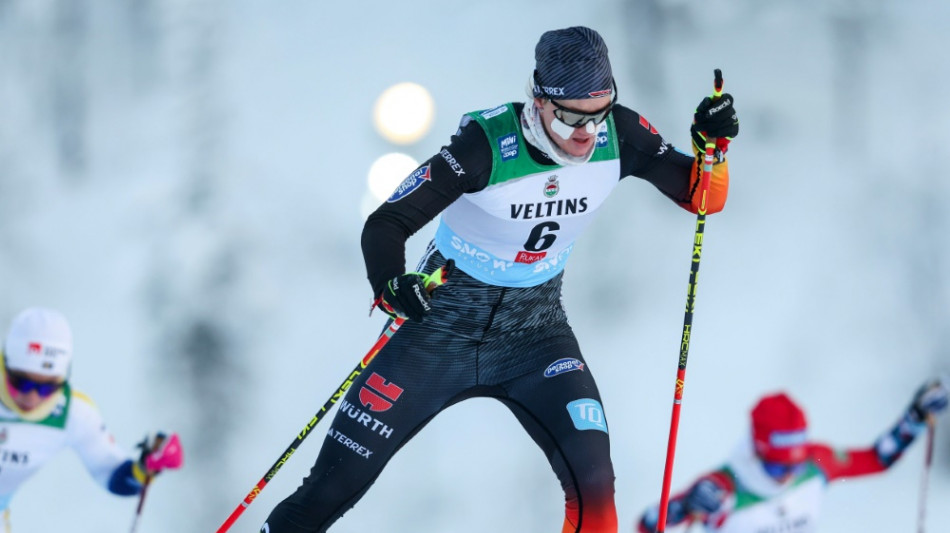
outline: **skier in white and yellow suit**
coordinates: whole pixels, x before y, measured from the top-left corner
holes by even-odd
[[[146,439],[140,446],[143,452],[136,458],[118,445],[106,427],[98,409],[88,396],[73,389],[68,379],[73,351],[71,330],[63,314],[53,310],[35,307],[24,310],[14,318],[3,344],[2,382],[0,386],[0,508],[3,512],[5,533],[10,533],[10,502],[17,489],[59,451],[67,447],[75,451],[93,478],[111,493],[123,496],[139,495],[147,478],[167,468],[180,468],[183,459],[182,448],[177,434]]]

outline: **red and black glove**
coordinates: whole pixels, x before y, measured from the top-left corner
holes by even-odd
[[[690,129],[695,153],[700,154],[705,152],[705,144],[708,137],[716,138],[717,159],[721,159],[722,155],[726,153],[729,143],[739,132],[739,122],[733,104],[734,100],[731,94],[725,92],[715,101],[710,97],[705,97],[696,109],[693,123]]]
[[[430,296],[426,289],[424,274],[412,272],[395,277],[387,282],[374,303],[379,308],[393,318],[407,318],[411,320],[421,322],[431,310],[430,301]]]

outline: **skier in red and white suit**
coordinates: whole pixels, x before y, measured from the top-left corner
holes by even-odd
[[[840,450],[807,440],[805,412],[788,396],[781,392],[763,397],[751,411],[752,438],[743,442],[723,466],[701,477],[686,490],[669,500],[667,527],[699,521],[708,532],[737,533],[772,531],[787,533],[806,533],[816,531],[822,496],[829,482],[887,471],[925,428],[929,419],[946,408],[948,403],[948,388],[938,380],[921,387],[898,422],[869,447]],[[644,512],[636,527],[639,533],[654,533],[658,519],[658,504]]]

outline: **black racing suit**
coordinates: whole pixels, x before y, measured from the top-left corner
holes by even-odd
[[[431,313],[421,322],[406,321],[345,394],[314,466],[299,488],[275,508],[266,522],[267,533],[324,532],[367,491],[391,457],[435,416],[454,403],[476,396],[496,398],[509,408],[546,455],[566,494],[565,532],[616,533],[617,524],[607,422],[593,374],[584,359],[561,305],[561,274],[539,285],[521,288],[496,286],[479,281],[457,269],[433,296]],[[462,195],[484,189],[492,170],[491,146],[478,123],[469,121],[444,148],[454,159],[439,155],[430,158],[431,180],[398,202],[384,204],[366,221],[362,242],[369,279],[377,296],[388,279],[405,273],[405,240]],[[689,203],[693,158],[673,149],[635,112],[618,104],[613,111],[620,148],[620,177],[635,175],[653,183],[660,191],[681,205]],[[419,270],[428,274],[446,262],[444,257],[430,246]],[[555,165],[543,153],[529,145],[528,152],[535,161]]]

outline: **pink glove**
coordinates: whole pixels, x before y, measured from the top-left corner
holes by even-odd
[[[172,433],[169,437],[159,432],[154,440],[143,460],[145,468],[150,474],[156,474],[165,469],[177,469],[181,467],[183,463],[183,450],[177,433]]]

